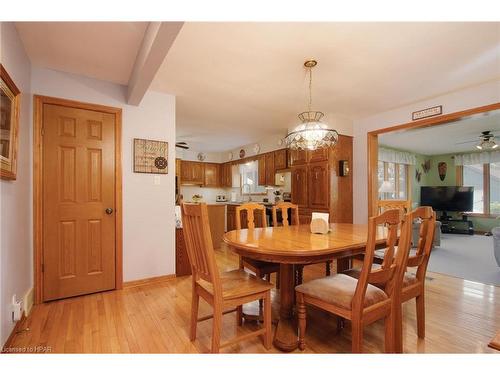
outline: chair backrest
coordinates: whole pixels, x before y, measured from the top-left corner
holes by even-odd
[[[298,205],[287,202],[280,202],[272,207],[272,213],[273,225],[277,227],[277,213],[280,209],[282,213],[282,222],[285,227],[289,226],[288,217],[288,209],[292,210],[291,211],[291,225],[299,225],[299,209]]]
[[[400,274],[397,271],[403,267],[406,263],[411,244],[411,223],[408,219],[408,214],[402,217],[400,209],[390,209],[375,217],[369,218],[368,231],[368,239],[362,267],[352,304],[353,310],[362,311],[364,304],[363,304],[368,284],[374,284],[381,285],[390,298],[396,289],[401,285],[395,276]],[[386,230],[387,234],[385,248],[384,260],[380,268],[372,269],[377,235],[379,230]],[[398,242],[398,230],[400,227],[400,236]],[[396,253],[396,244],[398,244],[398,249]]]
[[[410,213],[410,220],[413,224],[416,220],[420,221],[419,236],[415,254],[409,256],[406,265],[408,267],[417,267],[417,271],[416,276],[418,281],[424,281],[428,263],[432,249],[435,231],[436,214],[430,206],[421,206]]]
[[[397,209],[401,210],[403,215],[411,211],[411,201],[409,200],[378,200],[377,205],[378,210],[378,214],[380,214],[388,210]]]
[[[259,211],[262,216],[262,227],[267,227],[266,210],[265,206],[260,204],[254,203],[247,203],[236,207],[236,229],[242,229],[241,222],[241,211],[246,211],[247,215],[247,221],[248,229],[255,229],[254,211]]]
[[[181,208],[184,238],[194,281],[202,279],[213,284],[214,292],[215,295],[222,295],[222,290],[211,237],[208,215],[207,203],[193,204],[182,203]]]

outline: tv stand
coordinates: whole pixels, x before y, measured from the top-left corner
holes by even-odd
[[[453,219],[449,216],[448,216],[446,212],[442,212],[442,214],[439,219],[441,223],[441,233],[464,234],[473,235],[474,233],[473,225],[472,221],[468,220],[468,216],[464,214],[461,219]]]

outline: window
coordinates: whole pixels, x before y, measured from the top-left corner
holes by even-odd
[[[384,192],[379,193],[379,199],[408,199],[408,165],[404,164],[378,161],[378,179],[379,189],[384,181],[388,181],[394,188],[394,192]]]
[[[489,164],[489,200],[490,214],[500,215],[500,163],[496,162],[498,163],[493,163]]]
[[[463,166],[463,186],[470,186],[474,187],[473,206],[473,213],[484,213],[484,198],[483,175],[483,164],[478,165],[467,165]]]
[[[500,215],[500,165],[499,161],[494,163],[484,164],[466,165],[462,166],[462,186],[474,186],[473,211],[475,213],[489,215]]]
[[[258,161],[252,161],[247,163],[239,165],[240,172],[241,184],[241,194],[257,194],[265,192],[265,187],[258,185]]]

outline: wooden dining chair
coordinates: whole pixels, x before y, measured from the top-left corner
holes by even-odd
[[[419,238],[415,253],[411,253],[408,258],[405,268],[416,268],[416,274],[405,272],[403,282],[401,294],[401,302],[403,303],[414,298],[416,299],[417,333],[419,338],[425,338],[425,282],[428,263],[433,245],[436,224],[436,214],[431,207],[423,206],[411,212],[410,220],[414,223],[417,219],[420,223]],[[402,349],[402,337],[397,337],[397,349]]]
[[[272,207],[272,215],[273,225],[277,226],[278,220],[278,212],[281,211],[282,219],[282,225],[287,228],[290,225],[300,225],[299,212],[299,206],[288,202],[280,202]],[[303,276],[303,269],[305,265],[297,264],[295,267],[295,284],[298,285],[302,284]],[[330,277],[331,271],[331,265],[332,261],[330,260],[325,262],[325,275]],[[289,224],[288,215],[288,210],[290,210],[291,216]]]
[[[262,335],[265,348],[270,350],[272,337],[271,318],[271,294],[272,284],[254,276],[241,269],[225,272],[220,275],[216,262],[210,231],[207,206],[205,203],[197,204],[186,204],[182,203],[182,215],[183,229],[186,247],[192,270],[192,302],[190,336],[191,341],[196,340],[197,323],[212,318],[213,322],[213,328],[211,349],[212,353],[218,353],[220,348],[231,345],[242,340]],[[224,314],[237,311],[237,323],[241,324],[241,305],[256,300],[264,300],[264,327],[245,335],[241,335],[221,344],[222,318]],[[202,318],[198,318],[198,309],[200,296],[213,307],[213,314]]]
[[[390,199],[386,200],[378,200],[377,204],[378,214],[380,214],[388,210],[397,209],[401,210],[403,215],[411,211],[411,200],[403,200]]]
[[[388,210],[396,209],[400,210],[402,215],[404,215],[411,211],[411,200],[404,200],[390,199],[386,200],[377,200],[377,209],[378,215]],[[385,249],[376,249],[374,257],[374,263],[381,264],[383,261]]]
[[[401,281],[396,277],[397,271],[407,260],[411,239],[411,226],[404,217],[399,242],[399,250],[395,255],[395,247],[398,236],[398,227],[400,223],[400,210],[387,210],[380,215],[369,219],[368,238],[364,259],[359,279],[341,273],[333,276],[310,281],[296,287],[299,328],[299,349],[305,350],[306,309],[306,305],[311,305],[334,314],[341,318],[352,321],[352,352],[357,353],[362,351],[363,327],[380,319],[385,319],[385,352],[394,352],[394,330],[397,323],[393,312],[396,301],[394,297],[401,285]],[[387,232],[387,251],[384,261],[380,267],[372,270],[377,233],[378,230],[384,230],[379,225],[384,225]],[[373,283],[382,284],[383,288],[375,287]]]
[[[253,203],[247,203],[236,207],[236,229],[242,229],[241,218],[241,213],[246,211],[247,228],[253,230],[256,226],[256,222],[255,218],[256,212],[260,216],[260,220],[263,228],[267,227],[266,209],[264,205]],[[276,281],[277,289],[279,286],[279,264],[256,260],[245,257],[240,257],[240,269],[246,268],[255,273],[257,277],[264,278],[268,281],[270,281],[270,277],[273,272],[277,274]]]
[[[436,215],[432,208],[427,206],[422,206],[408,213],[406,221],[412,226],[414,222],[420,221],[419,238],[415,253],[410,252],[406,261],[400,269],[398,279],[402,281],[400,291],[396,298],[397,301],[395,305],[397,321],[401,321],[402,315],[402,308],[401,304],[416,297],[417,333],[419,338],[425,338],[425,300],[424,296],[426,271],[431,251],[435,229]],[[402,326],[398,325],[395,329],[395,352],[399,353],[403,353]],[[342,272],[352,277],[359,278],[361,273],[361,269],[351,269]],[[406,271],[408,267],[417,267],[416,273],[410,273]],[[381,266],[373,265],[374,270]],[[375,284],[378,288],[383,286]]]

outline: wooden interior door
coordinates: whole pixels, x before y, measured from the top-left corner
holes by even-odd
[[[108,290],[115,288],[115,193],[115,115],[113,114],[49,104],[44,104],[42,125],[43,159],[42,185],[43,195],[43,301]]]

